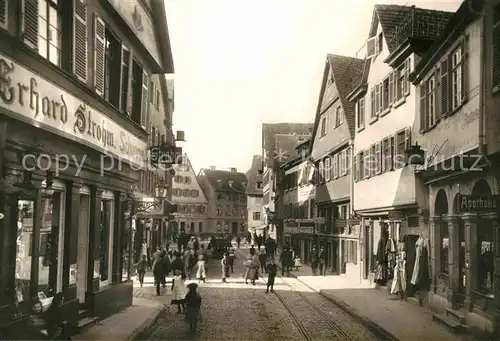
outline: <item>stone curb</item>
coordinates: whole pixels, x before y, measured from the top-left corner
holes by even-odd
[[[130,341],[141,340],[141,336],[158,320],[161,315],[165,310],[164,306],[162,309],[158,309],[156,313],[143,322],[141,326],[135,330],[127,337],[127,341]]]
[[[337,306],[350,316],[359,322],[382,340],[393,341],[398,341],[400,340],[387,330],[376,323],[370,319],[365,317],[361,315],[353,308],[347,304],[324,293],[323,290],[317,290],[313,288],[306,283],[302,280],[296,275],[290,272],[290,276],[296,279],[301,282],[301,283],[328,300]],[[281,267],[277,267],[281,270]]]

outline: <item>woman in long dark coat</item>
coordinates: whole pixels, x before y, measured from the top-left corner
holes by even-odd
[[[160,291],[161,286],[165,281],[165,271],[166,267],[167,267],[165,258],[166,254],[165,252],[164,254],[160,255],[159,259],[156,261],[153,267],[153,272],[155,283],[156,289],[156,293],[159,297],[161,294],[161,289]]]

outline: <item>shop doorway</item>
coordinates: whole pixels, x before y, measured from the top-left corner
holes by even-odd
[[[232,236],[234,236],[238,235],[238,226],[237,222],[232,222],[231,225],[231,230]]]
[[[366,224],[363,230],[364,230],[364,242],[363,240],[364,246],[364,251],[362,254],[364,265],[364,277],[366,280],[369,276],[372,265],[370,261],[372,250],[370,246],[372,245],[371,240],[371,226],[368,224]]]
[[[78,225],[78,238],[77,261],[76,281],[77,287],[77,296],[80,304],[85,304],[86,302],[85,298],[87,289],[88,257],[89,224],[90,208],[90,196],[83,193],[80,197],[79,224]]]

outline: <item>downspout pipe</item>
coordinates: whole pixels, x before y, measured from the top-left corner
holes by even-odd
[[[487,10],[488,2],[484,1],[481,12],[475,12],[481,16],[482,24],[481,32],[480,65],[481,85],[479,95],[479,111],[478,138],[479,144],[478,146],[480,155],[489,167],[491,166],[491,162],[487,154],[485,132],[486,128],[487,99],[486,101],[487,92],[491,83],[489,80],[488,71],[490,68],[491,63],[488,59],[488,55],[486,52],[486,47],[492,44],[488,45],[488,37],[486,34],[488,27],[489,17]]]

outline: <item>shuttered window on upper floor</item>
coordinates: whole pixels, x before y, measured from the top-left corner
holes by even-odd
[[[492,61],[493,59],[492,68],[492,84],[495,89],[500,89],[500,3],[494,7],[493,14],[493,55]]]
[[[8,29],[8,6],[9,0],[0,0],[0,28],[4,29]]]
[[[149,76],[148,74],[139,63],[135,58],[132,62],[132,74],[131,97],[132,104],[131,102],[132,120],[138,124],[144,129],[149,126]]]
[[[469,90],[467,81],[468,73],[468,36],[463,36],[445,56],[441,60],[437,62],[433,73],[423,80],[419,85],[420,99],[419,105],[420,109],[420,131],[424,132],[434,127],[442,118],[455,112],[460,109],[467,100]]]
[[[21,41],[51,63],[69,72],[73,73],[78,80],[86,82],[87,78],[87,10],[86,0],[20,0],[21,26]],[[0,26],[7,25],[7,0],[0,0]],[[5,20],[1,19],[5,15]]]

